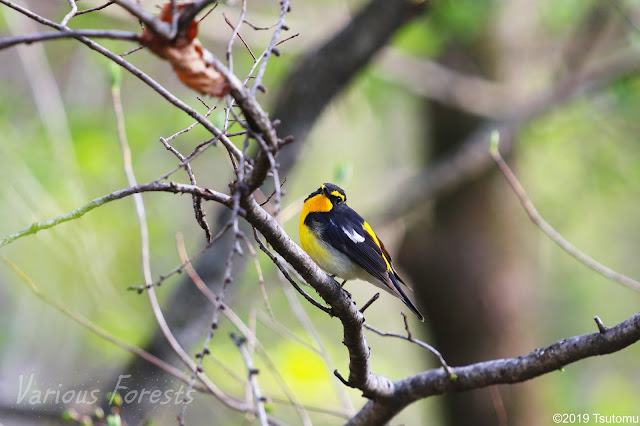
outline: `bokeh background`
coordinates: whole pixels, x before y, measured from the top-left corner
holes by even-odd
[[[300,151],[286,177],[282,217],[285,228],[297,242],[297,217],[304,197],[324,182],[334,182],[346,189],[349,204],[369,220],[391,253],[401,275],[416,290],[412,296],[428,319],[423,325],[410,318],[413,333],[438,348],[452,365],[520,355],[566,337],[595,331],[594,314],[611,326],[637,313],[640,294],[596,274],[559,249],[530,222],[496,167],[485,166],[436,193],[419,177],[448,164],[450,172],[465,175],[450,158],[478,131],[506,123],[515,126],[508,159],[542,216],[570,241],[601,262],[632,277],[640,277],[637,249],[640,245],[640,124],[637,119],[640,108],[640,3],[633,1],[562,0],[432,1],[425,13],[409,21],[326,107],[308,135],[295,141]],[[55,217],[109,192],[126,187],[110,91],[110,64],[106,59],[71,39],[0,50],[0,235],[5,236],[39,220]],[[139,231],[132,198],[107,204],[78,219],[17,241],[0,249],[48,296],[128,342],[146,347],[157,327],[146,297],[125,289],[143,284]],[[100,405],[119,374],[132,374],[131,388],[179,389],[180,384],[135,363],[129,353],[89,332],[41,301],[5,262],[0,265],[0,424],[58,424],[64,409],[90,410],[96,407],[16,403],[19,393],[31,376],[34,390],[100,390]],[[278,374],[257,354],[256,365],[271,414],[293,425],[301,422],[277,382],[281,379],[308,411],[314,424],[338,424],[345,420],[334,413],[364,405],[365,399],[333,378],[333,367],[346,374],[348,359],[338,322],[313,309],[287,285],[282,285],[271,262],[259,253],[270,303],[276,319],[305,344],[278,330],[269,319],[252,264],[239,269],[227,301],[246,323],[252,324]],[[526,383],[422,400],[403,411],[393,424],[496,424],[547,425],[553,413],[640,415],[640,349],[635,345],[616,354],[584,360]],[[139,182],[150,182],[175,167],[175,160],[158,141],[190,125],[193,121],[132,76],[124,73],[121,91],[134,170]],[[281,56],[270,60],[261,102],[268,111],[277,103],[295,64],[351,21],[365,1],[296,1],[287,19],[291,34],[301,34],[281,46]],[[175,234],[182,233],[189,254],[203,247],[204,235],[194,220],[190,197],[159,194],[144,194],[151,239],[151,263],[154,279],[179,265]],[[193,284],[180,274],[165,281],[157,295],[176,323],[175,331],[193,354],[200,350],[208,328],[206,306],[193,318],[194,304],[180,289]],[[439,365],[433,356],[410,343],[369,334],[373,370],[396,380]],[[224,391],[243,397],[244,364],[228,334],[235,328],[223,319],[204,369]],[[222,13],[235,23],[241,7],[238,3],[221,4],[200,26],[200,39],[208,49],[223,58],[230,32]],[[126,57],[187,103],[204,111],[195,94],[180,84],[167,65],[144,50]],[[225,191],[231,175],[228,156],[214,147],[192,162],[199,185]],[[190,424],[240,424],[249,420],[206,396],[198,395],[186,413]],[[382,330],[404,333],[401,302],[385,294],[367,310],[367,322]],[[71,20],[72,28],[112,28],[139,31],[138,23],[115,6]],[[180,406],[132,404],[122,408],[131,425],[148,418],[158,425],[173,424]],[[43,31],[42,27],[0,5],[0,33],[5,37]],[[278,2],[249,1],[248,19],[261,26],[276,22]],[[57,22],[68,12],[68,2],[33,0],[20,3]],[[209,136],[198,127],[173,142],[184,153]],[[241,34],[256,53],[265,47],[271,34],[243,28]],[[365,303],[377,289],[355,281],[346,285],[359,305]],[[215,282],[222,254],[214,251],[213,259],[198,265],[204,278]],[[238,75],[246,73],[253,61],[239,42],[233,54]],[[537,99],[560,92],[569,86],[574,93],[529,114]],[[122,53],[133,47],[127,42],[103,41],[113,52]],[[210,203],[206,208],[213,225],[221,209]],[[601,80],[581,80],[594,69],[601,70]],[[214,125],[223,122],[221,107],[210,115]],[[610,66],[619,58],[627,58],[623,70]],[[77,5],[85,9],[102,3],[82,0]],[[150,11],[159,3],[142,1]]]

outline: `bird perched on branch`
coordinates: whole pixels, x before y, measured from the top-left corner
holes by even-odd
[[[339,187],[330,183],[325,183],[305,199],[299,221],[299,233],[302,247],[320,268],[332,276],[338,276],[346,281],[358,278],[376,285],[402,300],[409,309],[423,322],[424,318],[402,289],[401,284],[406,286],[392,266],[390,257],[383,244],[366,221],[346,204],[346,193]]]

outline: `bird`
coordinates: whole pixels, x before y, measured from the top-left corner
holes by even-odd
[[[391,257],[369,224],[355,211],[346,204],[347,197],[343,189],[333,183],[324,183],[304,200],[299,222],[299,232],[301,247],[321,269],[334,278],[337,276],[345,280],[342,285],[348,280],[359,279],[369,282],[397,297],[423,322],[424,317],[405,293],[401,284],[408,288],[393,267]]]

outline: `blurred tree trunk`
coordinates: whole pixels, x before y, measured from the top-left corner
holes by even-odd
[[[431,221],[425,220],[408,229],[398,258],[401,267],[410,277],[417,298],[433,336],[432,342],[451,365],[463,365],[480,361],[525,353],[533,349],[528,326],[532,307],[530,295],[533,282],[531,268],[523,251],[525,237],[519,223],[511,217],[521,217],[506,186],[500,183],[496,172],[491,172],[476,181],[440,198],[434,206]],[[511,425],[537,425],[532,385],[529,383],[521,385],[482,390],[444,395],[446,424],[451,426],[482,425],[505,425],[505,415]],[[435,148],[435,161],[462,139],[464,130],[470,131],[474,120],[463,116],[459,112],[433,105],[430,119],[434,122],[433,139],[441,142]]]
[[[433,335],[434,343],[450,365],[468,364],[493,358],[508,357],[528,352],[537,346],[534,342],[537,308],[535,301],[537,276],[534,270],[535,251],[527,238],[533,228],[528,225],[522,210],[498,169],[494,168],[472,183],[461,186],[436,200],[428,217],[408,229],[398,257],[400,267],[408,273]],[[484,40],[476,41],[477,46],[449,47],[442,56],[441,63],[465,73],[491,75],[509,89],[509,97],[503,100],[508,115],[525,99],[536,93],[536,85],[550,77],[549,72],[578,74],[598,47],[603,49],[619,36],[618,26],[610,22],[611,8],[596,3],[564,41],[544,31],[540,21],[540,2],[528,0],[513,0],[496,4],[495,22],[487,22]],[[535,381],[517,385],[496,387],[444,396],[444,411],[447,425],[548,425],[548,413],[543,413],[537,400]],[[429,161],[436,162],[444,158],[483,123],[481,119],[432,102],[427,105],[431,132],[427,137]],[[563,53],[557,56],[559,46]]]
[[[425,212],[422,220],[410,226],[402,243],[398,259],[400,267],[411,279],[416,296],[432,333],[434,344],[450,365],[462,365],[490,359],[517,355],[533,349],[531,328],[532,300],[534,277],[530,253],[527,249],[527,236],[531,228],[524,226],[522,211],[496,168],[473,182],[458,188],[436,200],[431,212]],[[443,397],[446,424],[452,426],[483,425],[542,425],[536,406],[534,385],[530,383],[451,394]],[[427,136],[429,160],[435,162],[444,159],[481,124],[481,119],[435,103],[428,103],[428,110],[431,133]],[[486,53],[473,48],[457,48],[447,50],[439,62],[463,72],[479,74],[478,64],[493,66]]]

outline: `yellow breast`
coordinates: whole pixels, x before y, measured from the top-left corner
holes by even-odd
[[[301,224],[299,229],[301,246],[306,253],[319,265],[325,265],[331,262],[331,254],[325,249],[320,241],[316,236],[313,231],[309,229],[305,224]]]
[[[313,231],[304,223],[306,218],[309,213],[318,212],[326,212],[331,210],[332,205],[329,199],[321,193],[315,196],[306,200],[303,206],[299,222],[299,233],[301,246],[314,261],[319,264],[328,263],[330,254],[324,249]]]

